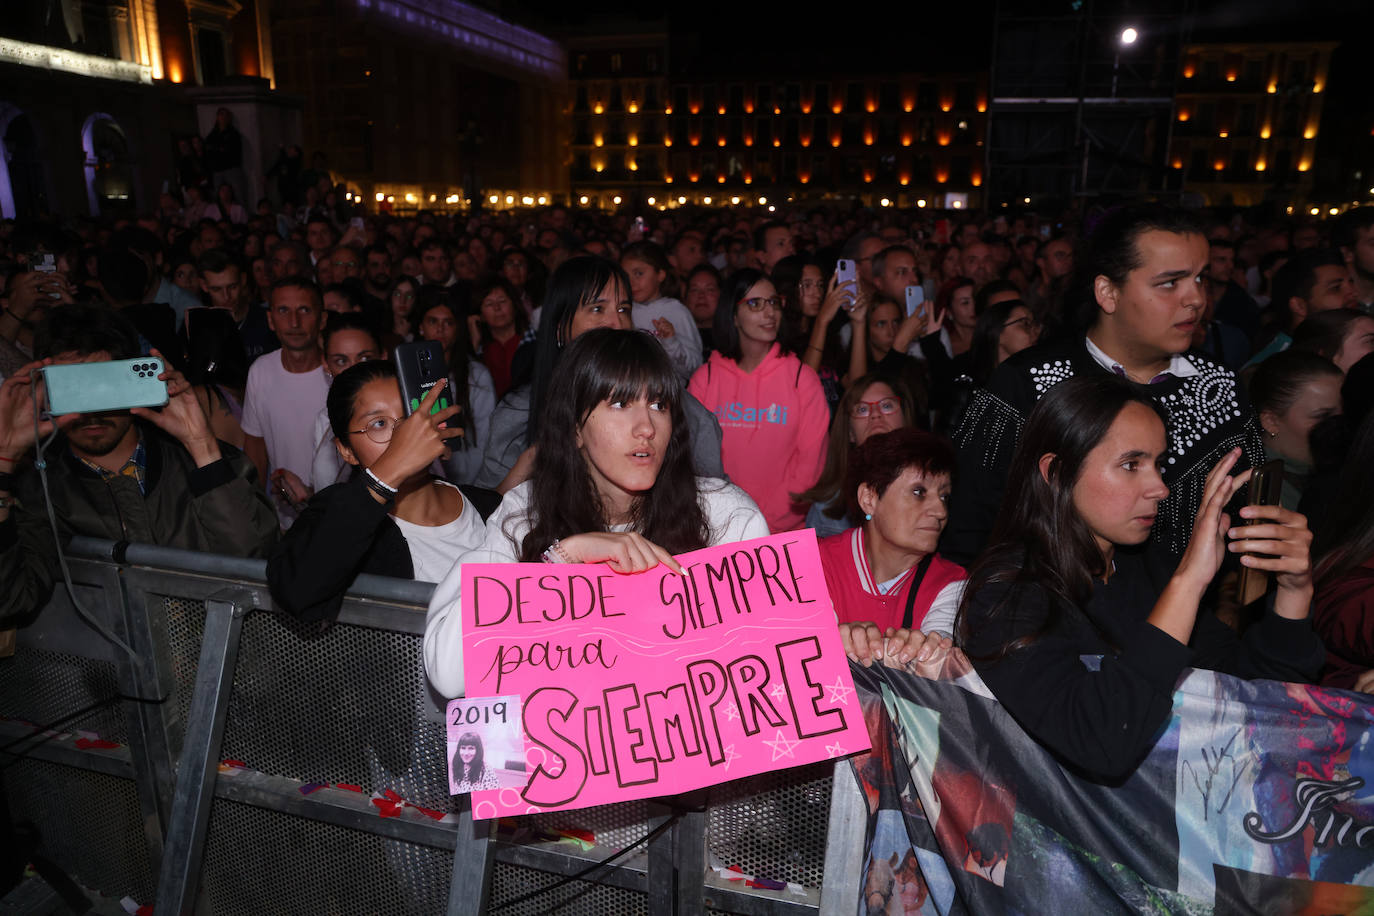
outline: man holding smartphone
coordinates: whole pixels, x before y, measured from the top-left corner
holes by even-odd
[[[166,371],[158,377],[168,382],[168,404],[159,410],[141,408],[64,416],[35,425],[33,397],[42,397],[32,373],[42,365],[100,362],[138,357],[137,333],[125,318],[103,306],[69,305],[52,310],[38,330],[34,352],[45,359],[30,364],[0,385],[0,580],[7,584],[0,596],[0,618],[19,623],[45,605],[61,573],[38,472],[27,461],[37,434],[47,438],[55,424],[62,432],[47,452],[48,490],[63,542],[74,534],[241,556],[262,555],[276,537],[276,522],[269,504],[254,482],[252,466],[232,447],[215,439],[190,387],[178,373]]]

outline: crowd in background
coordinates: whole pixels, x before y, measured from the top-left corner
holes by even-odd
[[[451,572],[462,558],[600,562],[635,571],[705,542],[814,527],[848,650],[868,662],[895,636],[903,659],[965,648],[998,695],[1089,691],[1048,652],[1068,632],[1122,659],[1112,696],[1139,714],[1146,738],[1182,664],[1366,688],[1374,661],[1374,625],[1364,618],[1374,566],[1373,495],[1352,463],[1374,459],[1369,409],[1374,345],[1374,207],[1319,221],[1262,210],[1184,211],[1134,202],[1051,214],[1011,208],[978,213],[777,200],[772,206],[371,213],[294,147],[273,166],[274,196],[247,207],[221,137],[184,144],[176,183],[150,212],[102,221],[1,222],[0,493],[0,565],[27,585],[5,596],[10,618],[34,613],[55,578],[43,497],[29,487],[34,445],[55,427],[23,410],[37,363],[159,355],[168,364],[169,407],[60,422],[69,489],[51,496],[65,532],[265,556],[278,603],[307,620],[331,619],[352,576],[364,570],[440,582],[425,650],[435,684],[454,692]],[[447,361],[446,410],[406,415],[387,356],[412,341],[438,341]],[[1234,472],[1283,459],[1282,506],[1260,513],[1236,557],[1212,542],[1243,500]],[[1036,734],[1067,758],[1111,774],[1140,750],[1134,729],[1114,748],[1091,747],[1061,722]],[[1275,555],[1268,605],[1247,607],[1234,595],[1246,553]],[[1098,452],[1120,438],[1133,458],[1102,466],[1101,493],[1090,499]],[[1047,710],[1014,708],[1032,730]],[[1129,605],[1132,627],[1101,620]],[[655,495],[672,472],[677,502]],[[1100,517],[1125,492],[1122,520]],[[1310,606],[1327,649],[1311,643]]]

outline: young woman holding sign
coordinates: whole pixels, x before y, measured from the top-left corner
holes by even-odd
[[[428,613],[424,645],[426,667],[433,685],[450,698],[463,693],[461,585],[463,563],[547,562],[604,563],[620,573],[640,573],[662,563],[680,572],[671,555],[719,544],[765,536],[770,532],[757,506],[740,488],[719,479],[694,477],[683,403],[686,394],[670,361],[655,340],[637,331],[602,329],[586,331],[569,344],[559,363],[560,384],[550,386],[539,429],[531,478],[511,490],[489,520],[482,545],[463,556],[436,589]]]

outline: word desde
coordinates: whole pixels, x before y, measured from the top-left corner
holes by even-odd
[[[579,807],[680,792],[760,772],[854,753],[869,746],[811,530],[696,551],[678,558],[687,574],[680,576],[661,566],[639,575],[618,575],[601,566],[527,564],[465,566],[462,598],[468,697],[517,692],[521,697],[530,780],[520,793],[479,793],[473,797],[476,817]]]

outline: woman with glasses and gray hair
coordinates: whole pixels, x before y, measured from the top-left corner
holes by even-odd
[[[289,532],[268,557],[267,578],[274,601],[281,608],[304,622],[331,621],[337,617],[345,591],[360,572],[438,583],[450,569],[456,557],[483,542],[485,518],[499,505],[499,496],[491,491],[456,486],[429,474],[433,462],[444,455],[462,430],[453,420],[460,410],[456,405],[429,413],[447,384],[434,386],[416,411],[406,416],[393,363],[382,360],[358,362],[335,377],[327,395],[326,409],[340,457],[353,468],[349,478],[315,493]]]
[[[690,393],[715,414],[722,431],[722,461],[726,474],[758,503],[773,533],[802,527],[808,507],[792,497],[814,484],[825,461],[826,433],[831,418],[817,373],[783,348],[783,302],[772,282],[761,271],[746,269],[736,272],[722,294],[713,329],[717,350],[693,375],[688,386]]]

